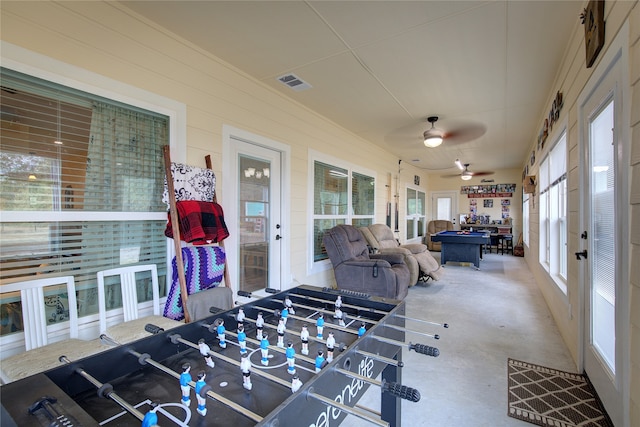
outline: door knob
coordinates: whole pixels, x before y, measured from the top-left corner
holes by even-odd
[[[587,252],[588,251],[584,250],[583,251],[575,253],[577,260],[581,260],[582,258],[587,259]]]
[[[275,237],[275,240],[280,240],[282,238],[278,233]]]

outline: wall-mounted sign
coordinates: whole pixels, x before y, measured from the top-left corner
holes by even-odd
[[[512,197],[513,193],[469,193],[467,198],[501,198]]]
[[[550,109],[548,116],[545,120],[541,130],[538,137],[538,150],[541,150],[543,148],[547,138],[555,123],[559,118],[560,112],[563,106],[563,96],[562,92],[558,91]]]
[[[604,0],[591,0],[580,16],[585,32],[585,41],[586,67],[589,68],[593,65],[598,55],[604,44],[605,32],[604,9]]]

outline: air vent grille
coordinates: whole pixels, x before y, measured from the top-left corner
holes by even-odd
[[[277,80],[286,85],[295,91],[302,91],[311,88],[312,86],[294,74],[287,74],[277,78]]]

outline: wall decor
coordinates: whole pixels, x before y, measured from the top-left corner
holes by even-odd
[[[604,44],[605,31],[604,10],[604,0],[590,0],[587,6],[580,16],[581,22],[584,26],[585,36],[586,67],[589,68],[593,65],[598,55]]]
[[[416,175],[414,175],[414,184],[416,185],[420,185],[420,176]]]
[[[544,121],[543,125],[539,133],[538,138],[538,142],[537,147],[538,151],[544,148],[545,142],[549,134],[552,129],[555,122],[557,122],[560,116],[560,112],[563,106],[563,92],[558,91],[552,103],[548,116]]]
[[[492,208],[493,206],[493,200],[491,199],[488,199],[484,200],[484,207],[487,208]]]
[[[510,195],[501,196],[497,194],[504,193],[512,193],[516,191],[516,184],[494,184],[490,185],[481,185],[461,186],[461,194],[468,194],[470,198],[473,197],[484,197],[482,196],[471,196],[478,194],[486,194],[491,195],[488,197],[512,197]]]

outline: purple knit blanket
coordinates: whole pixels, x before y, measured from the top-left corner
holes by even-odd
[[[184,266],[187,291],[188,295],[204,290],[218,286],[223,280],[226,255],[223,248],[216,246],[196,247],[188,247],[182,248],[182,254]],[[172,283],[167,298],[164,310],[164,317],[176,320],[180,320],[184,319],[184,313],[179,281],[176,258],[174,257],[172,261]]]

